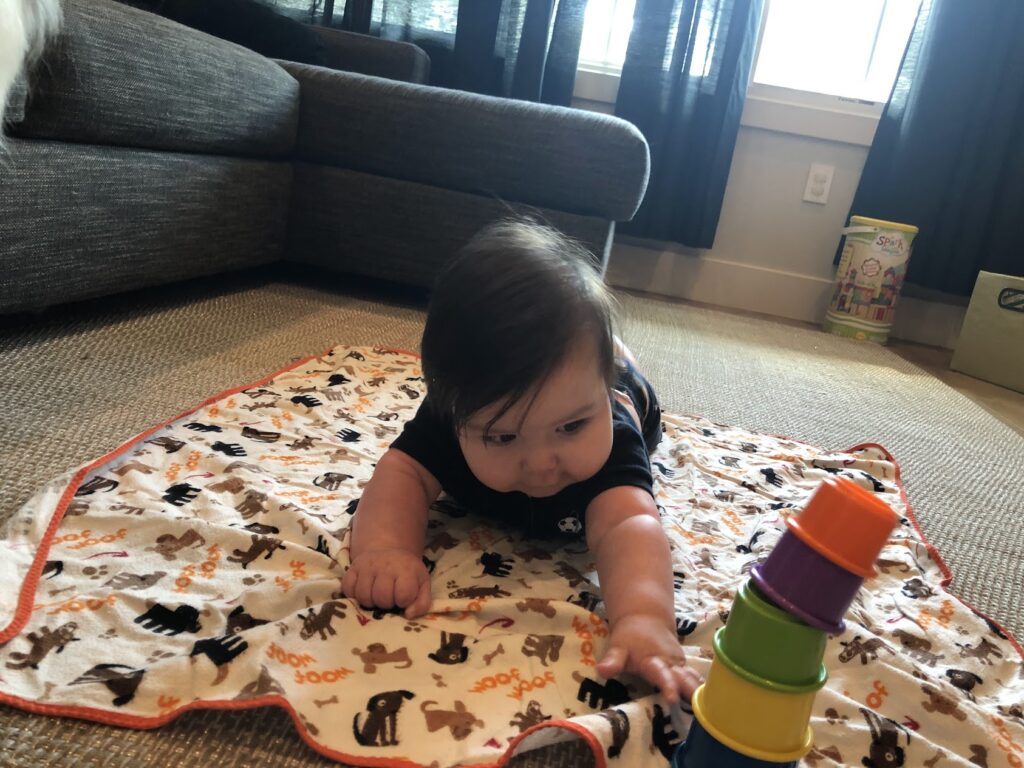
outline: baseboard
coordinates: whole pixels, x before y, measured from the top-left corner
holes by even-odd
[[[653,293],[816,324],[821,322],[832,292],[832,280],[719,259],[617,243],[613,247],[606,279],[613,286]],[[954,348],[966,307],[902,297],[898,305],[892,336],[897,338],[938,347]]]

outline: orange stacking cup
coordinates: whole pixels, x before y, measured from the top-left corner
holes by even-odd
[[[898,520],[892,509],[874,494],[843,477],[830,477],[823,480],[802,511],[787,520],[788,529],[805,544],[838,566],[863,578],[871,578],[876,574],[874,563]]]

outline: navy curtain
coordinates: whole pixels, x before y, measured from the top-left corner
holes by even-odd
[[[1024,5],[1018,0],[930,0],[924,0],[891,97],[883,113],[850,213],[914,224],[920,228],[908,268],[907,281],[951,294],[970,295],[979,270],[1024,276],[1024,18]]]
[[[587,0],[349,0],[343,3],[339,0],[338,6],[344,6],[342,14],[336,7],[325,8],[325,20],[332,25],[389,39],[413,42],[426,50],[431,59],[431,81],[434,85],[514,98],[564,105],[571,102]]]
[[[616,114],[640,127],[651,148],[651,175],[646,197],[634,220],[619,229],[634,236],[677,242],[693,247],[710,248],[713,244],[755,51],[763,4],[762,0],[637,0],[633,27],[620,83]]]

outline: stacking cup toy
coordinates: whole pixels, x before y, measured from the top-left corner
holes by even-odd
[[[786,685],[800,686],[811,685],[823,685],[828,675],[822,662],[827,640],[823,632],[804,623],[766,601],[750,583],[746,582],[740,588],[732,605],[726,626],[721,630],[717,639],[721,652],[737,666],[755,676]]]
[[[816,693],[827,681],[827,672],[822,662],[827,634],[839,634],[844,630],[843,617],[864,579],[875,575],[874,562],[898,519],[882,500],[848,480],[830,477],[823,481],[801,513],[786,520],[788,528],[765,562],[753,569],[750,581],[739,588],[726,624],[714,637],[715,656],[704,684],[695,691],[691,701],[694,717],[687,739],[677,749],[672,762],[673,768],[792,768],[810,750],[814,737],[808,722]]]
[[[751,757],[735,751],[726,746],[708,733],[697,719],[693,720],[686,740],[675,751],[671,764],[672,768],[705,768],[710,765],[719,768],[795,768],[797,762],[791,761],[786,763],[772,762]]]
[[[842,617],[851,604],[863,581],[861,577],[838,566],[805,544],[791,532],[787,530],[764,563],[753,568],[751,572],[751,581],[764,596],[777,606],[821,631],[831,635],[841,634],[845,627]]]
[[[809,723],[812,706],[817,692],[826,682],[825,674],[809,684],[789,685],[756,675],[738,665],[722,647],[723,628],[714,637],[715,658],[709,670],[705,684],[694,693],[692,704],[694,713],[704,729],[725,746],[747,756],[776,763],[797,760],[809,750],[813,739]]]
[[[834,563],[863,578],[870,578],[876,574],[874,563],[898,520],[891,508],[876,495],[843,477],[828,477],[821,483],[809,500],[805,508],[798,515],[787,520],[789,530],[810,547]]]
[[[844,628],[843,617],[853,600],[864,579],[875,575],[874,562],[897,521],[895,514],[883,501],[845,478],[826,478],[815,492],[802,512],[786,521],[788,529],[765,562],[752,570],[751,577],[759,592],[779,607],[828,634],[840,634]]]

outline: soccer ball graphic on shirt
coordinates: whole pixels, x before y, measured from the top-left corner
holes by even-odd
[[[578,533],[582,528],[582,523],[577,517],[571,516],[563,518],[559,521],[558,526],[559,530],[566,533]]]

